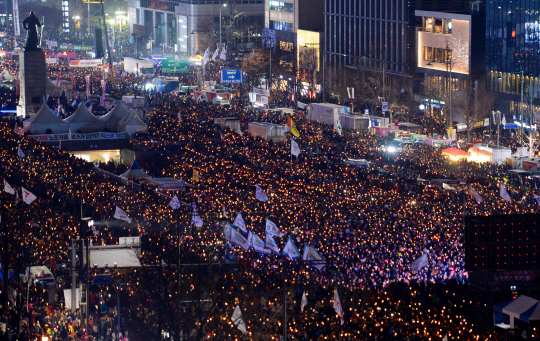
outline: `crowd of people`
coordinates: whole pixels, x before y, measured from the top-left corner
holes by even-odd
[[[162,93],[149,93],[139,88],[142,78],[123,74],[112,88],[124,94],[138,93],[155,110],[148,115],[149,130],[130,139],[130,148],[149,156],[139,161],[144,171],[153,176],[183,179],[190,184],[187,191],[175,194],[190,207],[172,210],[169,195],[161,195],[146,185],[131,187],[96,172],[93,165],[55,148],[13,133],[17,120],[1,122],[0,176],[21,195],[22,186],[38,198],[30,205],[16,201],[16,196],[1,192],[2,255],[4,267],[22,269],[30,264],[48,266],[57,276],[58,300],[44,309],[49,297],[37,288],[29,300],[35,308],[11,314],[11,327],[22,316],[32,326],[58,340],[83,339],[85,323],[66,313],[62,290],[70,285],[68,244],[79,234],[79,216],[92,216],[97,233],[91,237],[93,245],[117,244],[120,236],[138,235],[142,237],[141,269],[117,276],[126,284],[120,289],[93,286],[90,292],[97,297],[92,305],[92,321],[106,321],[105,333],[91,325],[92,335],[103,340],[114,337],[110,316],[117,317],[113,297],[120,294],[120,313],[131,338],[169,337],[169,333],[189,339],[279,339],[283,334],[283,290],[287,299],[288,337],[292,340],[434,340],[438,339],[505,340],[508,333],[499,333],[479,318],[492,308],[479,303],[479,296],[468,290],[464,259],[463,215],[538,213],[539,205],[529,199],[539,191],[507,176],[507,166],[447,161],[438,149],[418,144],[404,146],[391,157],[382,151],[387,139],[374,137],[367,131],[345,131],[340,136],[331,126],[308,120],[302,112],[293,116],[300,137],[287,136],[284,142],[267,142],[248,133],[248,123],[262,121],[285,125],[288,118],[277,113],[246,110],[241,98],[233,98],[230,109]],[[301,253],[305,243],[314,247],[326,261],[326,269],[322,271],[300,260],[290,260],[282,255],[265,255],[226,245],[222,227],[240,212],[248,229],[264,240],[266,219],[273,221],[285,236],[275,239],[280,251],[290,237]],[[458,191],[444,191],[421,182],[439,178],[462,179],[484,198],[480,204],[470,196],[463,204]],[[236,117],[240,122],[242,135],[212,123],[218,117]],[[242,309],[248,334],[244,335],[231,324],[230,317],[237,304]],[[345,325],[341,325],[332,307],[334,289],[338,290],[345,313]],[[116,175],[124,172],[128,166],[108,162],[99,167]],[[372,167],[353,167],[342,161],[350,157],[372,161]],[[133,221],[129,224],[112,218],[116,207],[122,208]],[[412,262],[426,253],[430,262],[416,272],[411,269]],[[511,203],[499,197],[499,185],[503,181],[514,199]],[[200,228],[191,225],[192,203],[205,224]],[[205,264],[209,272],[185,272],[186,264]],[[85,91],[84,71],[70,71],[76,73],[77,90]],[[260,186],[269,198],[265,203],[255,198],[255,186]],[[302,150],[299,156],[291,156],[291,138]],[[302,292],[307,292],[309,305],[300,312]],[[177,305],[178,291],[188,303]],[[172,264],[184,264],[180,275]],[[1,102],[14,95],[6,90]],[[190,324],[174,322],[177,315]],[[201,305],[201,297],[211,302],[210,306]],[[237,265],[225,267],[225,258]],[[63,70],[50,68],[51,76]],[[92,76],[99,80],[99,70],[94,70]],[[19,159],[19,146],[26,156]],[[4,289],[5,304],[10,300]],[[109,308],[101,312],[103,302]],[[527,330],[531,338],[536,331]]]

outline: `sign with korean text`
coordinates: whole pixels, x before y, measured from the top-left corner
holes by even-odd
[[[221,72],[221,84],[239,84],[243,83],[243,75],[242,70],[238,69],[222,69]]]

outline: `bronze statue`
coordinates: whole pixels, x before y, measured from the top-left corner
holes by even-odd
[[[38,51],[42,50],[38,47],[39,42],[38,35],[38,27],[41,28],[41,24],[36,16],[32,10],[30,16],[24,19],[23,24],[24,29],[27,31],[27,35],[25,44],[24,49],[26,51]]]

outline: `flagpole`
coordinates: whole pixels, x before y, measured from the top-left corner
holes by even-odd
[[[287,320],[286,301],[287,297],[286,284],[286,273],[285,269],[286,259],[285,255],[282,255],[283,259],[282,261],[283,265],[283,294],[283,340],[286,341],[287,339]]]

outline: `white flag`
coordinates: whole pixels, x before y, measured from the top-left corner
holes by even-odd
[[[233,226],[235,226],[239,228],[242,231],[246,233],[248,232],[244,221],[240,212],[239,211],[233,223]]]
[[[195,208],[193,208],[192,217],[192,222],[196,227],[201,228],[203,225],[203,221],[198,213],[197,209]]]
[[[281,237],[279,238],[283,237],[283,235],[282,233],[277,226],[277,225],[270,220],[268,219],[266,219],[266,233],[268,233],[274,236]]]
[[[448,335],[445,335],[445,336],[442,341],[448,341]]]
[[[203,68],[205,67],[209,59],[209,48],[207,48],[203,56]]]
[[[502,118],[502,125],[505,126],[506,124],[506,119],[504,115]]]
[[[228,222],[223,226],[223,234],[224,238],[226,241],[230,241],[230,240],[232,229]]]
[[[335,289],[334,294],[334,301],[333,306],[341,321],[341,325],[345,324],[344,323],[344,315],[340,300],[337,290],[338,289]]]
[[[334,129],[337,130],[338,133],[341,137],[342,133],[342,128],[339,117],[336,121],[335,119],[334,125]]]
[[[225,62],[227,58],[226,55],[226,48],[224,45],[220,55],[220,59],[224,60]]]
[[[38,198],[32,193],[23,187],[21,187],[22,189],[23,201],[29,205],[35,200]]]
[[[306,243],[305,242],[304,247],[302,259],[316,268],[321,271],[323,271],[326,266],[326,263],[323,258],[315,248],[314,248],[310,245]]]
[[[117,206],[113,217],[117,219],[126,221],[129,223],[131,223],[131,218],[129,218],[126,212]]]
[[[279,249],[271,234],[266,233],[265,244],[265,248],[266,248],[275,253],[279,255],[280,253]]]
[[[217,47],[213,54],[212,59],[215,60],[218,58],[219,49]]]
[[[178,195],[174,195],[174,196],[171,200],[169,204],[172,209],[175,210],[181,207],[178,197],[176,196]]]
[[[504,186],[505,185],[501,183],[500,188],[500,194],[501,198],[502,198],[510,202],[512,202],[512,200],[510,196]]]
[[[95,168],[99,168],[99,160],[97,159],[96,158],[93,162],[93,164]]]
[[[231,228],[230,242],[235,245],[241,247],[245,250],[247,250],[249,249],[246,238],[241,235],[239,231],[233,228]]]
[[[292,260],[296,260],[300,258],[300,254],[296,246],[293,242],[291,238],[289,237],[287,242],[282,252],[283,252],[283,254],[290,258]]]
[[[533,199],[535,200],[538,205],[540,205],[540,198],[539,196],[535,194],[534,196],[533,194]]]
[[[239,305],[237,305],[231,317],[231,319],[234,325],[236,325],[239,330],[244,334],[247,334],[247,331],[243,318]]]
[[[249,232],[248,241],[248,246],[249,248],[253,248],[256,252],[261,253],[266,255],[270,255],[271,251],[265,247],[265,242],[261,239],[256,234],[251,231]]]
[[[225,206],[223,203],[222,207],[222,211],[223,217],[228,218],[228,217]]]
[[[15,194],[15,192],[11,185],[4,179],[4,191],[13,195]]]
[[[295,141],[291,139],[291,153],[296,156],[297,156],[297,158],[301,151],[298,145]]]
[[[423,268],[429,264],[428,260],[428,256],[427,253],[424,253],[424,254],[415,260],[411,263],[411,271],[417,272],[419,270]]]
[[[257,185],[256,186],[256,199],[260,200],[264,202],[268,201],[268,198],[264,191]]]
[[[20,147],[19,145],[18,147],[18,155],[20,159],[21,163],[22,161],[22,159],[26,156],[25,154]]]
[[[303,293],[303,295],[301,301],[301,311],[303,311],[304,307],[307,306],[308,302],[305,290]]]

